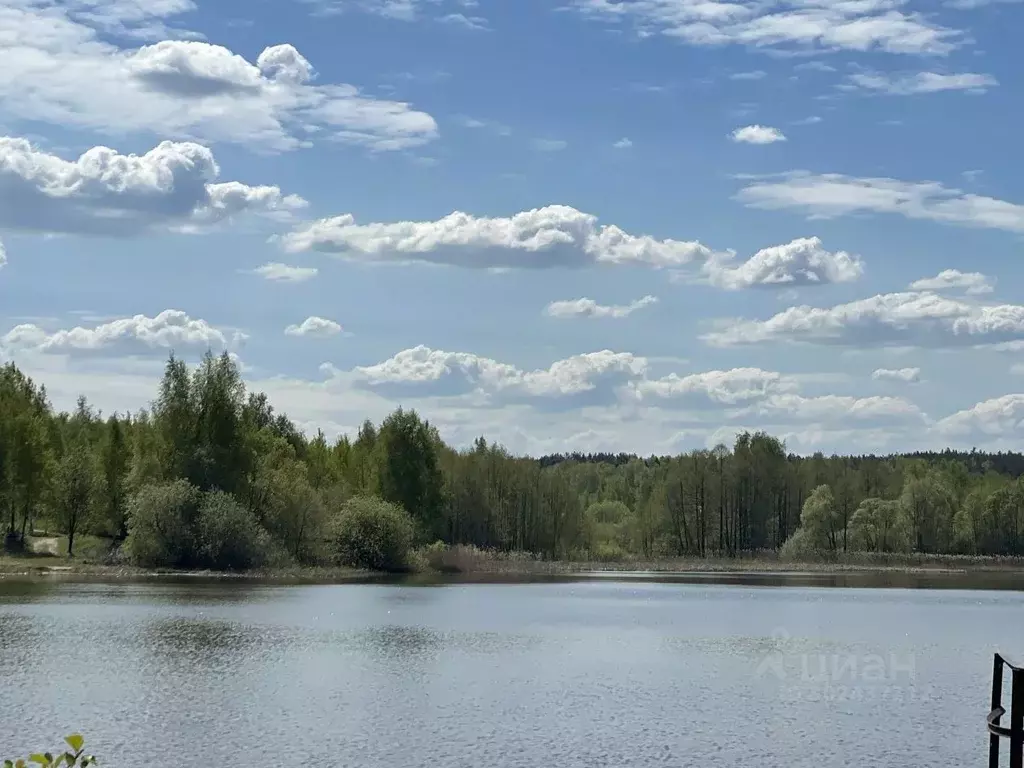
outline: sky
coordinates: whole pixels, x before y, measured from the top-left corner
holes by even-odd
[[[170,352],[193,363],[207,350],[235,355],[247,381],[309,433],[348,434],[400,406],[416,409],[458,447],[482,434],[516,452],[603,451],[667,454],[728,443],[742,430],[767,430],[796,452],[882,453],[940,448],[1020,449],[1024,432],[1024,179],[1016,162],[1024,101],[1016,31],[1024,27],[1024,3],[1013,0],[51,0],[0,0],[0,355],[46,385],[55,407],[70,409],[80,393],[106,415],[148,407]]]

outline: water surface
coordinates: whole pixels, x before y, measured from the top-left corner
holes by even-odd
[[[139,583],[0,582],[0,753],[27,752],[77,728],[108,767],[155,764],[228,764],[293,765],[312,760],[356,768],[581,768],[651,766],[802,768],[885,766],[919,768],[983,763],[992,651],[1024,658],[1024,593],[1012,591],[776,587],[698,579],[668,580],[603,578],[527,584],[356,584],[336,586],[271,586],[248,583]]]

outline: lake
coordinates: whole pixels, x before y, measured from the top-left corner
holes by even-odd
[[[356,768],[585,768],[636,766],[805,768],[884,766],[930,768],[984,763],[992,652],[1024,659],[1024,593],[1007,590],[864,588],[765,585],[761,576],[757,585],[711,578],[672,580],[609,578],[502,584],[355,584],[336,586],[271,586],[245,582],[93,583],[0,581],[0,758],[58,743],[62,735],[78,729],[105,766],[296,765],[307,762]]]

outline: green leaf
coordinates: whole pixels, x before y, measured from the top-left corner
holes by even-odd
[[[3,764],[3,768],[14,768],[14,764],[13,761],[9,760],[5,760]]]
[[[36,753],[29,756],[28,761],[36,763],[42,765],[48,765],[50,761],[49,761],[45,755]]]
[[[66,737],[65,742],[76,752],[82,749],[84,743],[84,739],[81,734],[76,733]]]

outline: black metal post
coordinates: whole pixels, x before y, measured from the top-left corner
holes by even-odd
[[[1012,671],[1012,686],[1010,740],[1010,768],[1024,768],[1024,669],[1019,669],[1015,667]]]
[[[1001,701],[1003,681],[1002,675],[1003,669],[1003,660],[998,653],[994,654],[992,691],[991,696],[991,711],[995,711],[1001,707]],[[994,733],[990,733],[989,760],[989,768],[999,768],[1000,737]],[[992,719],[992,724],[998,726],[1001,718],[997,716]]]

